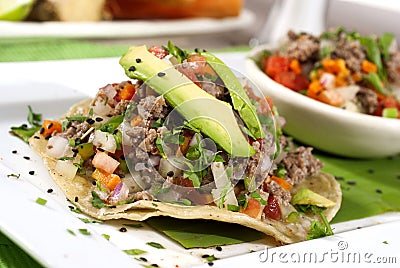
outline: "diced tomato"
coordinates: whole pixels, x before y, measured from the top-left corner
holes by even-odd
[[[190,179],[181,177],[181,176],[174,178],[174,184],[179,185],[185,187],[194,187],[192,181]]]
[[[110,156],[106,155],[108,154],[104,152],[98,151],[94,157],[92,161],[93,166],[107,173],[112,174],[118,166],[120,163],[116,160]]]
[[[246,214],[251,217],[253,218],[257,218],[260,216],[261,208],[261,203],[255,199],[253,198],[249,198],[248,200],[248,204],[246,208],[246,209],[241,208],[240,211],[242,213]]]
[[[197,54],[193,54],[189,56],[187,60],[189,62],[195,62],[197,63],[194,69],[196,74],[201,75],[203,75],[207,73],[213,76],[217,75],[216,74],[215,72],[209,64],[207,64],[206,59],[205,57]]]
[[[263,211],[265,214],[265,216],[271,219],[276,220],[280,220],[281,218],[281,210],[278,202],[272,194],[269,194],[267,203],[268,202],[267,206],[264,207]]]
[[[134,95],[136,90],[134,86],[130,83],[127,83],[124,87],[119,93],[119,96],[121,100],[131,100],[133,96]]]
[[[308,88],[309,82],[305,76],[301,74],[296,74],[290,71],[285,71],[287,72],[281,72],[277,74],[273,77],[275,81],[295,91],[299,91],[304,90]]]
[[[42,127],[40,131],[40,134],[45,137],[52,134],[52,133],[56,131],[58,132],[62,132],[62,126],[59,122],[51,120],[44,120]]]
[[[282,72],[285,72],[289,71],[290,64],[290,60],[289,58],[276,55],[273,55],[263,60],[264,71],[268,76],[273,77]]]
[[[177,69],[177,70],[183,74],[198,86],[201,87],[201,82],[200,84],[199,80],[196,75],[196,70],[192,68],[179,66]]]
[[[151,53],[160,59],[163,59],[166,55],[167,57],[168,53],[163,47],[159,46],[152,46],[147,50]]]
[[[110,174],[106,172],[96,169],[92,174],[92,176],[94,179],[99,181],[110,190],[114,190],[117,185],[117,184],[121,182],[121,178],[118,175],[114,174]]]
[[[382,113],[383,109],[388,108],[397,108],[399,111],[400,114],[400,104],[396,99],[395,97],[391,96],[386,96],[380,98],[376,111],[373,113],[378,116],[382,116]]]

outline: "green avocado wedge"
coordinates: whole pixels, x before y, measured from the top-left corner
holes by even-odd
[[[240,82],[230,68],[226,65],[218,58],[214,55],[210,53],[206,52],[201,52],[201,55],[205,57],[207,62],[214,70],[220,77],[229,91],[234,109],[237,110],[241,118],[246,125],[252,135],[256,138],[264,138],[265,134],[264,134],[262,126],[256,112],[256,108],[251,102],[243,87]]]
[[[126,54],[121,57],[120,64],[124,69],[127,76],[133,79],[138,79],[143,81],[160,95],[163,95],[169,105],[176,109],[191,125],[213,140],[224,150],[234,156],[241,157],[247,157],[252,156],[255,152],[254,148],[250,145],[241,130],[236,120],[231,106],[227,103],[217,99],[200,88],[189,79],[170,65],[150,53],[145,46],[137,46],[130,48]]]

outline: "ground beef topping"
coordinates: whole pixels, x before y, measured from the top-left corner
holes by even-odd
[[[319,47],[319,43],[318,39],[313,36],[309,34],[304,34],[296,35],[293,31],[289,31],[288,36],[291,40],[287,48],[286,52],[288,57],[299,60],[299,61],[304,62],[309,60],[317,56],[318,56]]]
[[[357,91],[356,97],[358,102],[361,106],[365,113],[371,114],[376,110],[378,103],[378,97],[376,93],[372,90],[368,88],[363,87],[362,86],[358,92]]]

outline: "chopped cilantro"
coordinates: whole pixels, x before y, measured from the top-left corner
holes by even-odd
[[[310,213],[310,212],[320,216],[322,222],[316,221],[311,222],[309,235],[308,233],[307,238],[309,240],[322,237],[333,235],[333,232],[330,225],[323,212],[326,208],[313,205],[295,205],[295,207],[299,212],[306,213]]]
[[[263,199],[259,193],[257,192],[252,192],[249,196],[254,199],[255,199],[261,203],[263,205],[267,205],[267,201]]]
[[[110,235],[106,234],[100,234],[107,240],[109,240],[110,239]]]
[[[155,128],[159,128],[159,127],[163,126],[164,120],[160,118],[158,119],[154,122],[151,124],[151,127]]]
[[[91,234],[87,229],[81,228],[82,229],[78,229],[81,234],[86,235],[91,235]]]
[[[205,259],[209,262],[211,262],[217,260],[217,258],[213,255],[209,255],[211,256],[207,256]]]
[[[32,125],[33,126],[41,126],[42,116],[43,115],[34,113],[30,105],[28,105],[29,112],[28,115],[27,119],[28,123]]]
[[[160,249],[165,249],[165,247],[160,244],[156,242],[147,242],[146,244],[155,248]]]
[[[139,255],[147,253],[146,251],[139,249],[125,249],[127,250],[122,250],[129,255]]]
[[[39,196],[36,200],[36,203],[42,205],[46,205],[47,202],[48,201],[40,197]]]
[[[115,116],[110,119],[104,124],[98,128],[100,130],[104,132],[109,132],[107,133],[113,134],[114,132],[123,121],[124,117],[124,115],[119,115]]]
[[[67,117],[65,118],[69,121],[76,121],[83,122],[87,120],[88,118],[87,116],[79,115],[74,115],[76,116]]]
[[[84,218],[78,218],[85,223],[101,223],[104,221],[99,220]]]
[[[105,205],[101,199],[100,198],[98,194],[94,191],[91,192],[92,196],[92,206],[97,208],[101,208],[105,206]]]
[[[74,231],[70,229],[67,229],[67,232],[75,236],[76,235]]]
[[[231,211],[236,212],[240,211],[240,206],[232,205],[233,204],[228,204],[227,207],[228,210]]]

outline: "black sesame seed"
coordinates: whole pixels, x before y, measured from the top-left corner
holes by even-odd
[[[51,134],[49,134],[45,136],[45,139],[48,140],[51,138]]]
[[[26,156],[22,157],[27,160],[30,160],[30,157]]]
[[[111,206],[109,206],[109,208],[113,208],[112,209],[117,207],[114,205]]]
[[[140,58],[136,58],[136,63],[140,63],[142,60]]]
[[[118,230],[121,232],[127,232],[127,229],[124,227],[122,227]]]
[[[202,258],[208,258],[210,256],[208,254],[204,254],[203,256],[202,254]]]
[[[125,178],[125,174],[122,173],[117,175],[121,178]]]
[[[205,49],[203,49],[203,52],[207,52],[207,50]]]
[[[197,53],[200,51],[198,50],[200,49],[196,48],[193,50]]]
[[[136,67],[134,66],[130,66],[128,70],[132,72],[134,72],[136,69]]]
[[[149,261],[144,257],[140,257],[139,259],[144,262],[145,262]]]
[[[35,135],[34,138],[36,139],[40,139],[40,137]]]
[[[97,150],[101,152],[102,152],[106,151],[102,148],[98,147]]]
[[[222,247],[221,246],[217,246],[216,249],[218,251],[222,251]]]
[[[79,150],[75,148],[74,149],[73,147],[72,152],[77,153],[79,152]]]
[[[42,127],[39,132],[41,134],[43,134],[45,129]]]
[[[156,75],[158,75],[158,77],[162,77],[166,75],[164,72],[160,72]]]
[[[376,193],[382,194],[382,190],[380,189],[376,189],[376,191],[375,189]]]
[[[75,207],[70,205],[67,207],[72,210],[76,208]]]
[[[78,196],[75,196],[74,199],[75,202],[78,202],[79,199]]]
[[[344,179],[344,177],[340,176],[335,176],[335,179],[339,181],[343,181]]]
[[[28,127],[27,124],[23,124],[21,125],[23,128],[27,128]]]
[[[347,184],[350,185],[356,185],[356,181],[348,181]]]
[[[210,266],[213,266],[215,264],[212,262],[208,262],[209,267]]]
[[[103,118],[99,117],[97,117],[96,116],[95,121],[99,122],[103,121]]]
[[[12,153],[15,154],[17,153],[17,150],[13,150]]]
[[[120,158],[121,160],[125,160],[125,156],[123,155],[121,155]]]
[[[159,267],[159,265],[155,264],[151,264],[152,267]]]
[[[51,129],[53,125],[53,123],[50,123],[47,127],[47,129]]]
[[[91,119],[93,118],[88,118],[87,120],[86,118],[86,122],[89,124],[91,124],[95,123],[95,120]]]
[[[34,175],[35,172],[33,171],[29,171],[30,176],[31,175]]]
[[[174,172],[172,171],[168,171],[167,174],[168,177],[173,177],[174,176]]]
[[[53,191],[53,189],[49,188],[47,191],[47,193],[52,193]]]
[[[97,181],[95,180],[93,180],[92,183],[92,185],[95,185],[93,186],[97,185]]]
[[[77,145],[81,143],[81,139],[80,138],[76,138],[75,141],[76,146]]]
[[[370,174],[372,174],[376,172],[372,169],[368,169],[367,173],[368,172]]]

